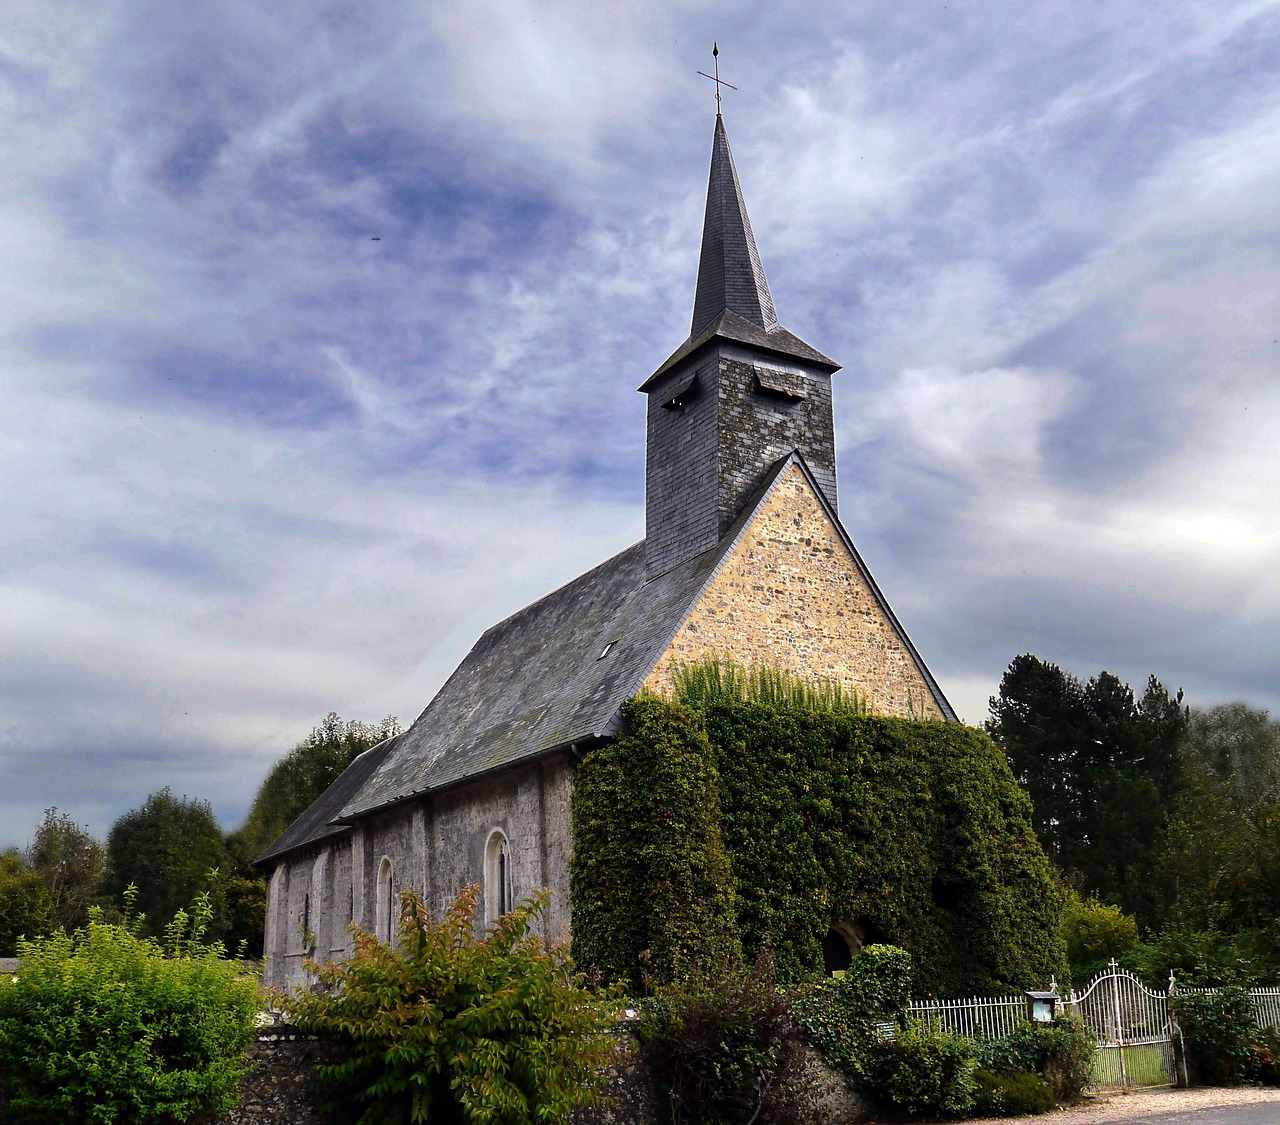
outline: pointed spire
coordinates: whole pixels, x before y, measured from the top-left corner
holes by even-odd
[[[767,332],[778,327],[778,321],[748,216],[722,117],[717,113],[691,336],[695,337],[723,312],[729,311]]]

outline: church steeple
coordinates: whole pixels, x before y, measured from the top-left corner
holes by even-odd
[[[695,301],[690,336],[695,337],[725,311],[732,312],[766,332],[779,327],[773,301],[760,259],[722,117],[718,113],[716,119]]]
[[[774,464],[794,451],[802,455],[832,508],[836,505],[835,457],[830,375],[840,366],[780,325],[764,272],[721,115],[717,114],[690,336],[639,389],[649,395],[646,491],[646,563],[653,575],[716,545]]]

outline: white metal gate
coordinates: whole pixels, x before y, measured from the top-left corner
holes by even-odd
[[[1098,1038],[1093,1086],[1101,1087],[1137,1087],[1172,1084],[1175,1076],[1167,993],[1149,991],[1132,973],[1119,968],[1113,958],[1108,970],[1100,974],[1080,993],[1072,992],[1067,1002]]]

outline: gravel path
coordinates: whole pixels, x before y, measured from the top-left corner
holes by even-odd
[[[1274,1103],[1277,1108],[1277,1121],[1280,1121],[1280,1088],[1199,1088],[1186,1090],[1157,1088],[1132,1093],[1101,1096],[1082,1106],[1065,1109],[1042,1115],[999,1119],[995,1118],[975,1119],[987,1122],[1002,1122],[1006,1125],[1037,1122],[1043,1125],[1090,1125],[1101,1123],[1139,1122],[1155,1115],[1191,1111],[1212,1107],[1264,1103]]]

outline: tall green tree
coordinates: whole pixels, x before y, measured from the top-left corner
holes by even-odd
[[[149,795],[142,806],[121,816],[111,828],[107,842],[105,889],[113,900],[122,904],[124,891],[132,884],[138,887],[136,909],[147,914],[147,930],[155,935],[178,910],[187,907],[201,891],[208,889],[211,870],[225,871],[231,863],[224,837],[208,801],[174,796],[168,787]],[[226,916],[215,918],[209,936],[220,940],[227,932]]]
[[[245,823],[238,834],[240,848],[249,856],[261,855],[361,753],[402,730],[395,716],[388,716],[379,723],[367,723],[355,720],[345,722],[332,711],[320,726],[276,763],[258,790]]]
[[[83,925],[88,919],[89,909],[100,901],[105,861],[104,846],[68,815],[54,807],[46,810],[26,855],[28,865],[44,879],[47,890],[51,923],[70,932]]]
[[[33,938],[43,934],[49,929],[49,908],[47,892],[44,882],[38,873],[32,870],[21,853],[15,848],[0,853],[0,956],[15,956],[17,942],[20,937]]]
[[[1171,815],[1159,869],[1169,892],[1169,905],[1187,925],[1226,932],[1275,931],[1263,939],[1276,946],[1271,959],[1280,960],[1280,816],[1280,723],[1272,720],[1267,711],[1252,708],[1241,702],[1192,712],[1182,753],[1183,791]]]
[[[1008,757],[1012,770],[1032,798],[1038,835],[1051,857],[1082,891],[1118,905],[1146,926],[1157,922],[1160,896],[1150,874],[1160,849],[1164,823],[1180,784],[1179,747],[1187,722],[1181,694],[1173,695],[1152,675],[1141,698],[1113,674],[1103,671],[1085,683],[1056,666],[1025,653],[1012,661],[1002,680],[1000,694],[990,700],[990,717],[985,727]]]

